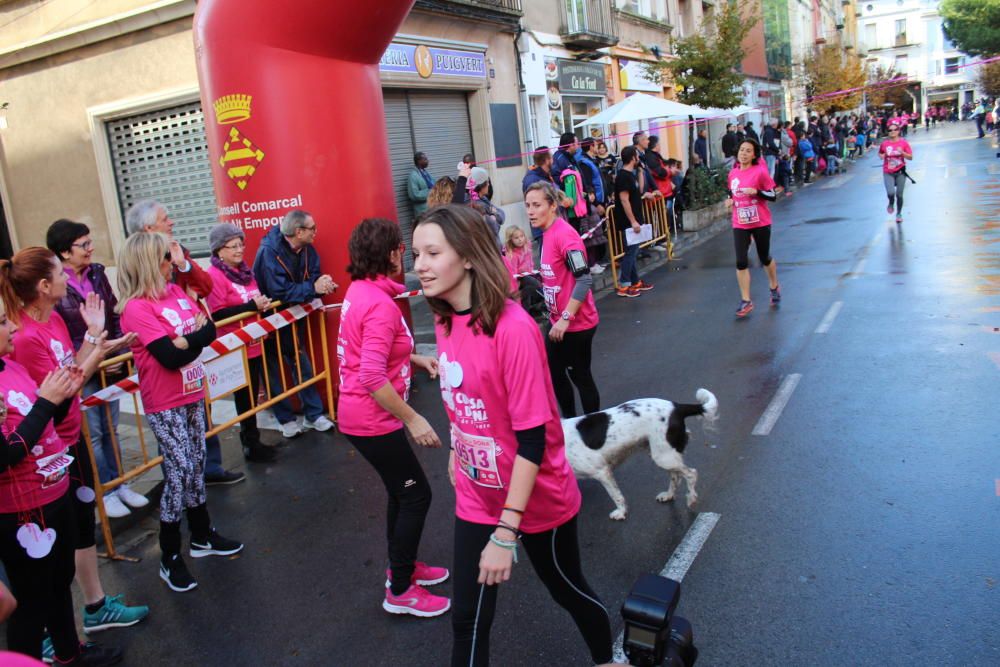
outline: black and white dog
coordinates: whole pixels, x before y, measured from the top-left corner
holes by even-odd
[[[687,485],[687,504],[690,508],[697,501],[696,484],[698,471],[684,465],[682,454],[689,440],[684,420],[691,416],[704,416],[707,428],[718,418],[718,403],[716,397],[707,389],[699,389],[696,394],[698,404],[682,404],[660,399],[648,398],[632,400],[618,406],[580,417],[562,420],[567,458],[578,478],[591,478],[600,481],[617,507],[609,514],[612,520],[624,520],[627,515],[627,505],[613,475],[613,469],[640,447],[647,446],[653,460],[657,465],[670,473],[669,488],[655,497],[658,502],[667,502],[673,499],[683,477]]]

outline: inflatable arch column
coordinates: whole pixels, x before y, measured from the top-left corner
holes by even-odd
[[[194,39],[208,147],[220,221],[234,222],[247,233],[247,262],[252,261],[264,233],[290,209],[301,208],[313,214],[319,230],[314,244],[320,255],[323,270],[342,286],[333,299],[339,301],[347,284],[347,242],[352,228],[365,217],[396,218],[378,63],[415,0],[380,0],[364,3],[323,0],[201,0],[194,16]],[[328,330],[331,361],[336,364],[335,329]]]

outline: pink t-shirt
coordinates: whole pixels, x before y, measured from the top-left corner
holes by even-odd
[[[530,242],[520,248],[508,248],[504,260],[512,274],[527,273],[534,270],[534,264]]]
[[[253,297],[261,295],[258,285],[252,278],[250,284],[245,286],[230,280],[225,273],[213,265],[207,271],[212,280],[213,287],[206,300],[210,311],[214,312],[220,309],[247,304]],[[255,320],[249,317],[239,322],[235,322],[219,328],[217,333],[219,337],[237,330],[243,325]],[[246,346],[248,358],[261,356],[261,342]]]
[[[764,163],[762,162],[744,169],[737,165],[731,171],[728,177],[729,186],[733,201],[732,215],[734,228],[746,229],[767,226],[771,224],[771,216],[767,201],[759,196],[760,191],[774,190],[775,184]],[[741,192],[741,188],[752,188],[758,191],[757,195],[746,195]]]
[[[172,339],[193,332],[196,328],[195,317],[199,311],[198,307],[178,285],[167,284],[165,293],[160,299],[144,298],[131,299],[126,305],[121,317],[122,332],[135,332],[138,336],[131,346],[139,376],[140,390],[145,411],[153,413],[205,400],[204,384],[205,370],[201,362],[196,361],[178,370],[169,369],[161,365],[145,346],[167,335]]]
[[[25,367],[37,386],[41,384],[48,373],[62,367],[76,366],[75,352],[69,332],[63,319],[55,310],[51,313],[48,322],[38,322],[23,310],[21,310],[20,327],[15,335],[12,358]],[[65,418],[55,426],[55,430],[67,445],[75,445],[80,438],[82,417],[79,397],[74,397]]]
[[[882,142],[879,148],[879,155],[883,157],[883,173],[895,173],[904,168],[905,164],[904,152],[912,154],[912,150],[906,139],[898,139],[894,141],[890,140],[886,140]]]
[[[392,298],[405,290],[404,286],[383,275],[374,280],[356,280],[350,284],[343,300],[337,344],[340,375],[340,390],[338,402],[339,429],[346,434],[360,436],[373,436],[382,435],[401,429],[402,422],[380,406],[370,394],[389,382],[403,401],[408,399],[412,374],[410,359],[415,344],[400,310]]]
[[[480,524],[496,525],[508,495],[512,471],[518,448],[515,432],[545,425],[545,453],[519,528],[528,533],[538,533],[557,527],[578,513],[581,502],[579,487],[565,455],[563,434],[540,330],[529,314],[512,301],[508,301],[492,338],[469,329],[470,315],[453,315],[451,335],[446,335],[441,324],[436,325],[441,391],[451,428],[451,442],[455,451],[456,515],[463,520]]]
[[[23,512],[43,506],[56,500],[66,493],[69,481],[67,474],[72,458],[68,453],[66,444],[53,427],[51,421],[45,426],[37,443],[30,443],[32,448],[26,457],[0,475],[0,513],[10,513]],[[7,406],[7,417],[0,428],[11,446],[10,436],[31,410],[36,399],[38,386],[24,366],[6,356],[3,360],[4,368],[0,372],[0,391]]]
[[[550,311],[550,321],[555,325],[561,318],[561,314],[567,307],[572,295],[576,280],[566,264],[566,254],[571,250],[580,250],[586,258],[586,252],[583,241],[578,233],[563,218],[557,218],[544,232],[541,259],[541,276],[545,301]],[[586,296],[575,316],[569,323],[567,330],[571,332],[592,329],[600,322],[592,290]]]

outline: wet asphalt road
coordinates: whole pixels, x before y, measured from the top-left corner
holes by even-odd
[[[666,488],[666,476],[642,451],[615,470],[631,511],[625,523],[608,520],[613,504],[597,482],[582,482],[581,544],[587,578],[614,613],[616,634],[622,629],[617,610],[637,576],[662,569],[700,511],[718,513],[719,521],[684,579],[680,612],[693,622],[702,665],[1000,665],[1000,531],[1000,457],[996,407],[1000,369],[1000,175],[993,147],[966,123],[909,136],[916,153],[901,227],[888,214],[874,151],[841,176],[819,181],[776,206],[773,246],[784,296],[781,309],[768,309],[765,274],[755,266],[752,289],[757,308],[745,321],[732,317],[738,300],[731,237],[727,232],[646,277],[657,287],[639,299],[603,298],[594,367],[604,406],[647,395],[691,402],[698,386],[717,394],[722,412],[716,433],[705,433],[694,419],[686,462],[698,468],[700,502],[692,512],[681,501],[659,505],[653,497]],[[222,533],[246,541],[246,553],[237,559],[188,559],[201,587],[191,594],[171,594],[156,576],[155,522],[147,520],[120,538],[142,562],[102,564],[105,588],[151,606],[151,617],[139,627],[97,634],[97,639],[126,647],[127,665],[446,665],[450,648],[450,619],[399,618],[382,611],[384,494],[375,475],[341,436],[310,434],[293,442],[276,465],[249,467],[247,483],[209,491],[211,513]],[[589,658],[575,628],[523,562],[502,592],[492,639],[495,665],[589,665]],[[420,551],[422,560],[449,565],[453,496],[445,473],[446,449],[419,452],[436,494]],[[768,436],[751,434],[785,376],[802,376]],[[412,403],[443,433],[446,425],[435,386],[419,380]]]

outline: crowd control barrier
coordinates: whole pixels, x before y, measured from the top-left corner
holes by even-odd
[[[311,303],[267,311],[273,314],[244,313],[216,322],[217,327],[239,322],[242,327],[220,337],[204,350],[200,359],[205,364],[206,437],[216,435],[284,399],[289,399],[306,387],[317,386],[326,401],[331,417],[335,419],[333,385],[328,348],[327,319],[323,305],[318,299]],[[124,424],[124,410],[120,416],[118,428],[109,429],[119,476],[101,483],[95,457],[95,445],[92,441],[87,418],[82,421],[83,433],[91,455],[97,508],[106,549],[105,558],[135,562],[139,559],[121,555],[116,550],[110,522],[104,503],[104,495],[125,483],[133,481],[163,462],[162,455],[151,455],[149,443],[155,443],[155,438],[144,419],[132,352],[104,360],[99,369],[102,389],[83,399],[83,410],[104,410],[108,425],[112,425],[111,408],[113,401],[132,401],[135,426]],[[252,387],[247,351],[252,346],[260,346],[263,371],[260,386],[262,397],[250,391],[250,409],[218,424],[213,424],[211,405],[239,391]],[[301,350],[292,358],[285,354],[277,354],[277,366],[281,375],[280,391],[273,394],[267,355],[283,350]],[[125,363],[129,377],[112,383],[108,381],[108,370]],[[303,379],[303,355],[312,368],[313,376]],[[127,434],[130,456],[123,456],[121,431]],[[289,378],[293,369],[298,382],[291,385]],[[264,344],[265,338],[275,344]]]
[[[643,218],[646,224],[652,225],[652,239],[641,243],[639,248],[645,248],[659,244],[665,244],[668,259],[673,259],[673,237],[671,233],[670,222],[665,197],[658,197],[651,199],[643,199]],[[608,241],[609,255],[611,259],[611,267],[615,288],[619,288],[619,264],[626,250],[624,234],[623,230],[631,227],[628,220],[617,203],[608,208],[607,215],[608,227],[606,235]]]

